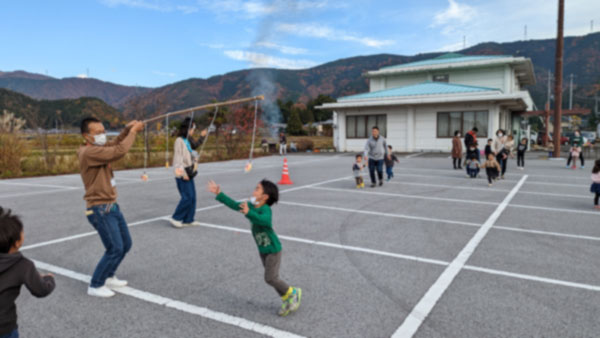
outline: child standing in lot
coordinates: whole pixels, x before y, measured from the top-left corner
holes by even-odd
[[[521,170],[525,169],[524,168],[524,160],[525,152],[526,152],[528,148],[527,143],[527,138],[523,137],[521,141],[517,148],[517,167]]]
[[[577,168],[577,164],[576,164],[581,152],[581,148],[580,148],[578,143],[576,141],[571,148],[570,151],[570,159],[574,160],[573,161],[573,163],[571,167],[572,169],[576,169]]]
[[[393,172],[394,162],[399,163],[399,161],[397,157],[393,154],[391,145],[388,145],[388,151],[386,156],[385,157],[385,162],[387,178],[387,181],[391,181],[389,180],[394,177]]]
[[[356,188],[359,189],[364,188],[364,181],[362,175],[362,170],[365,166],[362,162],[362,155],[358,154],[355,157],[355,163],[354,163],[352,168],[353,174],[355,178],[356,184]]]
[[[480,164],[478,160],[479,156],[479,151],[477,147],[477,143],[475,143],[470,145],[467,149],[466,154],[466,160],[465,164],[467,176],[471,178],[475,178],[479,174],[480,168],[479,170]]]
[[[0,337],[13,338],[19,338],[17,319],[17,312],[15,301],[20,294],[21,286],[24,284],[34,297],[44,297],[50,294],[56,285],[52,274],[40,275],[32,261],[24,257],[19,251],[24,239],[23,226],[19,218],[15,215],[11,215],[10,210],[5,210],[0,207]]]
[[[481,167],[486,169],[486,173],[488,178],[488,184],[491,188],[493,181],[497,180],[498,177],[501,170],[501,167],[494,156],[493,152],[492,154],[488,155],[487,161],[481,166]]]
[[[595,209],[600,210],[599,200],[600,198],[600,160],[596,160],[595,163],[594,168],[593,168],[591,177],[593,182],[590,189],[593,194],[594,192],[595,196],[594,201]]]
[[[283,303],[278,313],[281,316],[287,316],[290,312],[294,312],[299,308],[302,294],[300,288],[292,287],[279,278],[279,270],[281,263],[282,250],[280,242],[272,226],[272,219],[271,206],[278,201],[278,189],[275,184],[267,180],[263,180],[257,184],[249,203],[247,202],[236,202],[221,191],[220,186],[211,180],[208,184],[208,190],[217,195],[216,200],[224,204],[234,210],[243,213],[252,225],[252,234],[257,245],[264,268],[265,268],[264,275],[265,282],[273,287],[281,297]]]
[[[493,141],[492,139],[488,139],[487,141],[487,145],[485,147],[485,159],[487,159],[489,155],[489,154],[493,154],[492,145]]]

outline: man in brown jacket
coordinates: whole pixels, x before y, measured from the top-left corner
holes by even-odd
[[[106,250],[94,271],[88,291],[88,295],[107,298],[116,295],[111,289],[126,286],[127,282],[116,278],[115,273],[118,267],[131,247],[132,243],[127,224],[116,201],[117,193],[111,163],[120,159],[128,152],[134,142],[137,133],[144,129],[144,123],[137,121],[130,122],[119,136],[114,140],[107,142],[104,127],[100,120],[93,117],[88,117],[81,122],[81,133],[87,143],[78,150],[81,177],[85,187],[84,199],[87,205],[86,214],[88,220],[97,231]]]

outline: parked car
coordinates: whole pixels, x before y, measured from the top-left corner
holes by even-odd
[[[596,142],[597,136],[596,132],[590,131],[582,131],[581,133],[584,138],[585,139],[590,141],[590,143],[595,144]]]
[[[539,145],[543,144],[543,140],[545,133],[546,132],[542,131],[538,133],[537,142]],[[561,144],[564,145],[568,144],[570,139],[570,138],[562,134],[561,137]],[[552,142],[553,138],[553,133],[550,133],[549,136],[549,142]]]

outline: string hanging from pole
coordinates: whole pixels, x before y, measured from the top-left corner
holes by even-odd
[[[165,166],[168,170],[169,166],[169,114],[167,114],[166,117],[165,131],[166,135],[166,143],[165,162]]]
[[[218,107],[215,107],[215,110],[212,118],[210,123],[208,127],[206,136],[205,136],[200,149],[198,156],[196,160],[196,164],[200,162],[203,152],[205,145],[207,142],[210,132],[213,127],[214,122],[218,113]]]
[[[252,136],[250,148],[249,158],[244,170],[247,173],[251,171],[252,169],[252,164],[254,149],[255,142],[255,138],[257,126],[257,118],[258,104],[258,100],[254,100],[254,122]]]
[[[144,171],[141,177],[143,181],[148,181],[148,176],[146,172],[147,167],[148,153],[148,126],[145,122],[144,127]]]

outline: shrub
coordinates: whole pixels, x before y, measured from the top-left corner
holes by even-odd
[[[309,138],[301,138],[296,141],[296,146],[299,152],[303,152],[309,150],[311,150],[311,152],[314,148],[314,142]]]

